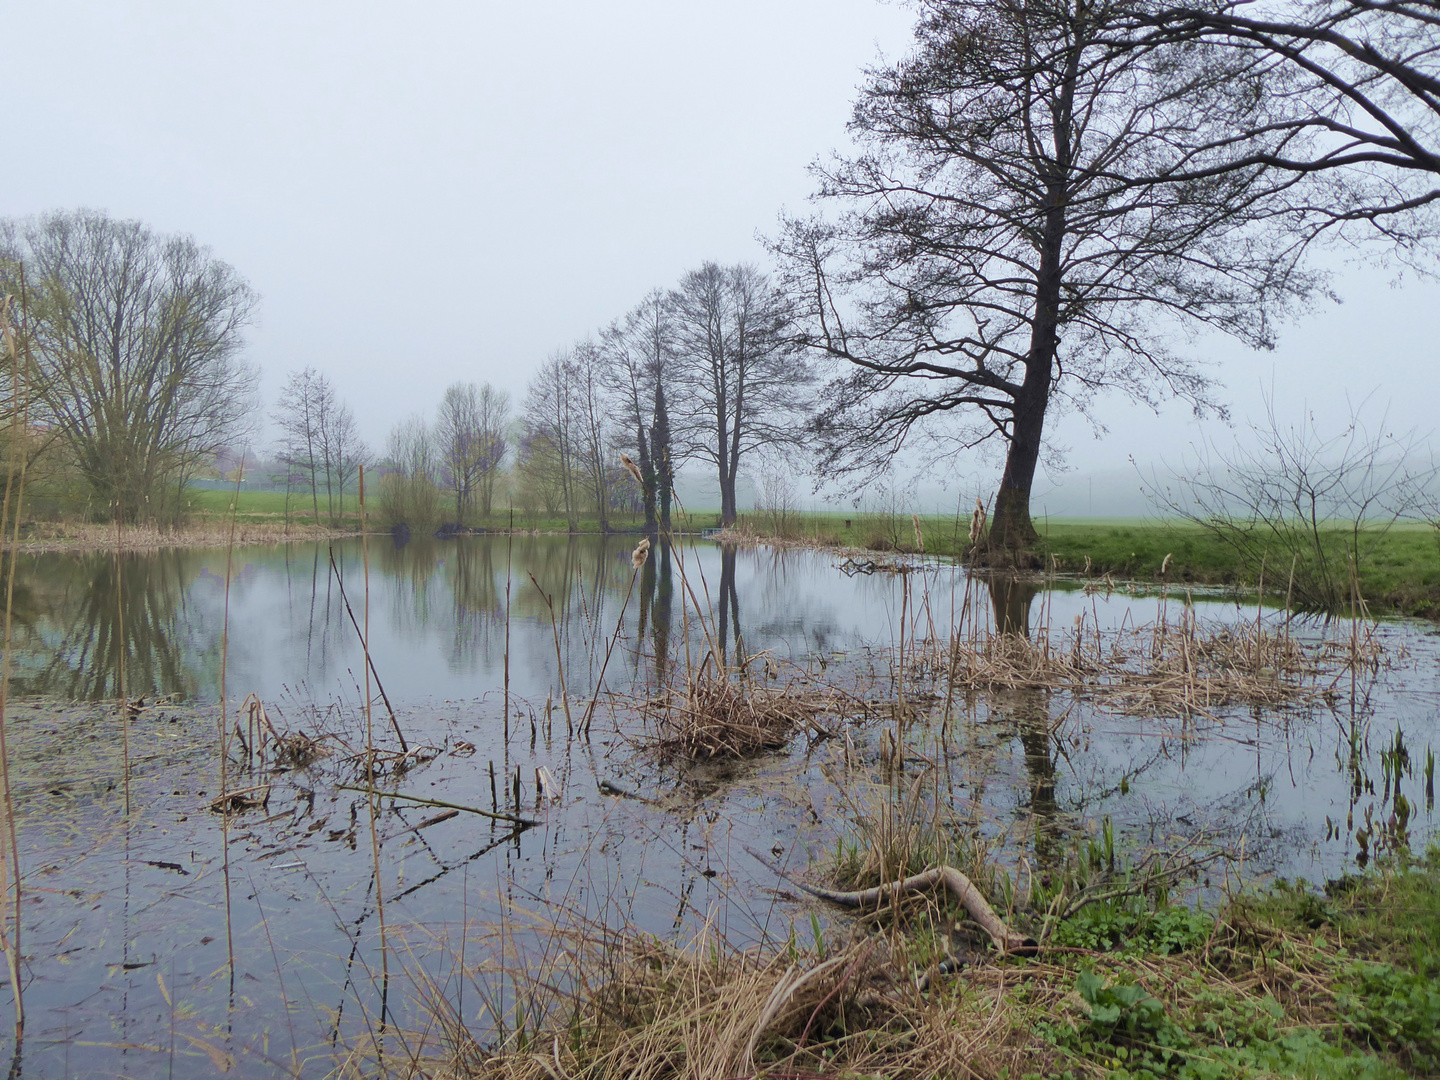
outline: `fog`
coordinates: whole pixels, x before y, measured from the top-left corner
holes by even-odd
[[[845,125],[863,65],[904,51],[912,15],[904,6],[860,0],[740,0],[722,5],[626,1],[610,4],[130,3],[46,2],[7,11],[7,73],[14,88],[0,216],[87,205],[195,236],[243,273],[263,296],[260,322],[249,334],[249,357],[263,368],[267,409],[288,371],[311,363],[334,380],[373,446],[407,413],[431,410],[454,380],[488,380],[518,396],[542,358],[620,315],[644,294],[706,260],[764,262],[757,234],[772,228],[782,206],[801,211],[812,186],[806,165],[846,143]],[[1279,414],[1340,426],[1358,403],[1397,430],[1430,429],[1437,387],[1440,287],[1398,271],[1379,250],[1327,253],[1343,305],[1325,302],[1282,332],[1280,348],[1264,355],[1209,337],[1189,345],[1212,364],[1237,427],[1195,419],[1178,403],[1154,413],[1113,398],[1100,403],[1093,419],[1061,415],[1049,429],[1067,467],[1047,468],[1035,491],[1036,512],[1122,514],[1144,512],[1131,462],[1176,464],[1199,438],[1228,445],[1271,394]],[[996,462],[973,456],[908,488],[926,510],[995,482]]]

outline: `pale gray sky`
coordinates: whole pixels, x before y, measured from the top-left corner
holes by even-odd
[[[430,412],[450,382],[487,379],[519,396],[530,373],[548,352],[587,334],[704,260],[764,260],[754,233],[772,228],[779,208],[801,209],[811,186],[806,164],[845,142],[844,126],[863,65],[906,48],[912,13],[874,0],[730,0],[724,4],[653,0],[437,3],[44,0],[6,11],[7,153],[0,216],[88,205],[194,236],[239,270],[264,297],[249,354],[263,367],[267,406],[289,370],[312,363],[333,378],[375,446],[410,411]],[[1228,343],[1207,343],[1239,417],[1259,409],[1259,386],[1273,382],[1282,405],[1299,409],[1301,399],[1341,417],[1345,393],[1389,403],[1396,426],[1429,428],[1440,383],[1440,287],[1410,283],[1392,291],[1386,270],[1348,271],[1339,286],[1349,303],[1288,329],[1278,352],[1258,357]],[[1186,410],[1172,407],[1159,417],[1116,403],[1103,409],[1111,434],[1099,444],[1072,418],[1056,427],[1076,466],[1069,483],[1137,457],[1177,453],[1195,435]]]

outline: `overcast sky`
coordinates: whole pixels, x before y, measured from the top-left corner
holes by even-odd
[[[374,446],[408,412],[430,413],[454,380],[489,381],[521,397],[528,376],[549,352],[589,333],[706,259],[764,261],[755,233],[771,229],[780,208],[804,209],[811,160],[845,144],[845,124],[863,65],[904,52],[913,16],[902,6],[865,0],[771,0],[508,3],[170,2],[45,2],[10,6],[6,15],[7,147],[0,216],[86,206],[191,234],[240,271],[262,295],[259,324],[249,333],[250,355],[263,369],[266,409],[289,371],[311,363],[333,379]],[[1259,411],[1260,387],[1273,385],[1281,410],[1318,409],[1323,423],[1340,422],[1346,395],[1389,408],[1392,427],[1431,429],[1440,382],[1440,287],[1407,281],[1395,289],[1384,266],[1345,272],[1337,286],[1348,302],[1287,329],[1279,351],[1258,356],[1224,342],[1202,341],[1239,419]],[[1074,466],[1067,484],[1123,475],[1127,458],[1176,457],[1199,432],[1180,406],[1153,415],[1115,401],[1101,410],[1110,433],[1100,442],[1074,417],[1054,427]]]

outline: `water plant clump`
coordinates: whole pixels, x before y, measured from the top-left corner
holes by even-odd
[[[727,758],[745,758],[784,747],[800,729],[827,737],[831,733],[817,720],[820,715],[837,709],[837,694],[793,686],[769,687],[727,672],[716,673],[709,665],[683,686],[669,689],[649,708],[655,719],[650,745],[660,754],[693,762]]]
[[[1342,696],[1341,680],[1355,670],[1368,674],[1383,662],[1382,651],[1367,634],[1353,642],[1325,638],[1303,638],[1257,620],[1234,623],[1203,622],[1187,607],[1177,624],[1166,620],[1105,630],[1087,626],[1083,615],[1076,617],[1073,628],[1055,635],[1043,629],[1031,635],[987,633],[922,642],[916,669],[942,677],[952,690],[976,692],[1031,689],[1068,691],[1130,714],[1180,716],[1237,705],[1273,709],[1332,704]]]

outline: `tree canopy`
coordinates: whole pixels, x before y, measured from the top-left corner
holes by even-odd
[[[876,473],[920,429],[933,437],[929,452],[940,456],[999,439],[1006,459],[996,501],[990,548],[1011,560],[1035,540],[1028,502],[1051,407],[1058,403],[1085,410],[1098,392],[1116,391],[1148,406],[1175,395],[1203,412],[1217,407],[1204,370],[1172,347],[1177,335],[1208,326],[1264,348],[1274,341],[1275,317],[1312,293],[1320,282],[1300,265],[1305,239],[1284,226],[1291,209],[1275,198],[1293,179],[1276,180],[1261,162],[1233,168],[1240,131],[1248,153],[1273,152],[1311,137],[1311,132],[1267,128],[1269,66],[1244,53],[1200,40],[1115,41],[1134,13],[1127,0],[999,0],[923,0],[914,51],[896,64],[870,71],[850,124],[860,152],[817,167],[820,204],[837,210],[827,218],[787,221],[774,245],[784,263],[786,288],[797,301],[805,347],[840,363],[826,387],[815,426],[824,473],[862,479]]]
[[[31,422],[57,429],[91,492],[94,506],[132,521],[175,516],[185,480],[209,457],[243,433],[252,416],[256,374],[242,359],[243,330],[253,316],[258,297],[236,271],[188,236],[159,234],[137,221],[120,221],[96,211],[80,210],[0,223],[0,271],[5,292],[24,296],[24,326],[35,368],[27,373],[36,408]]]

